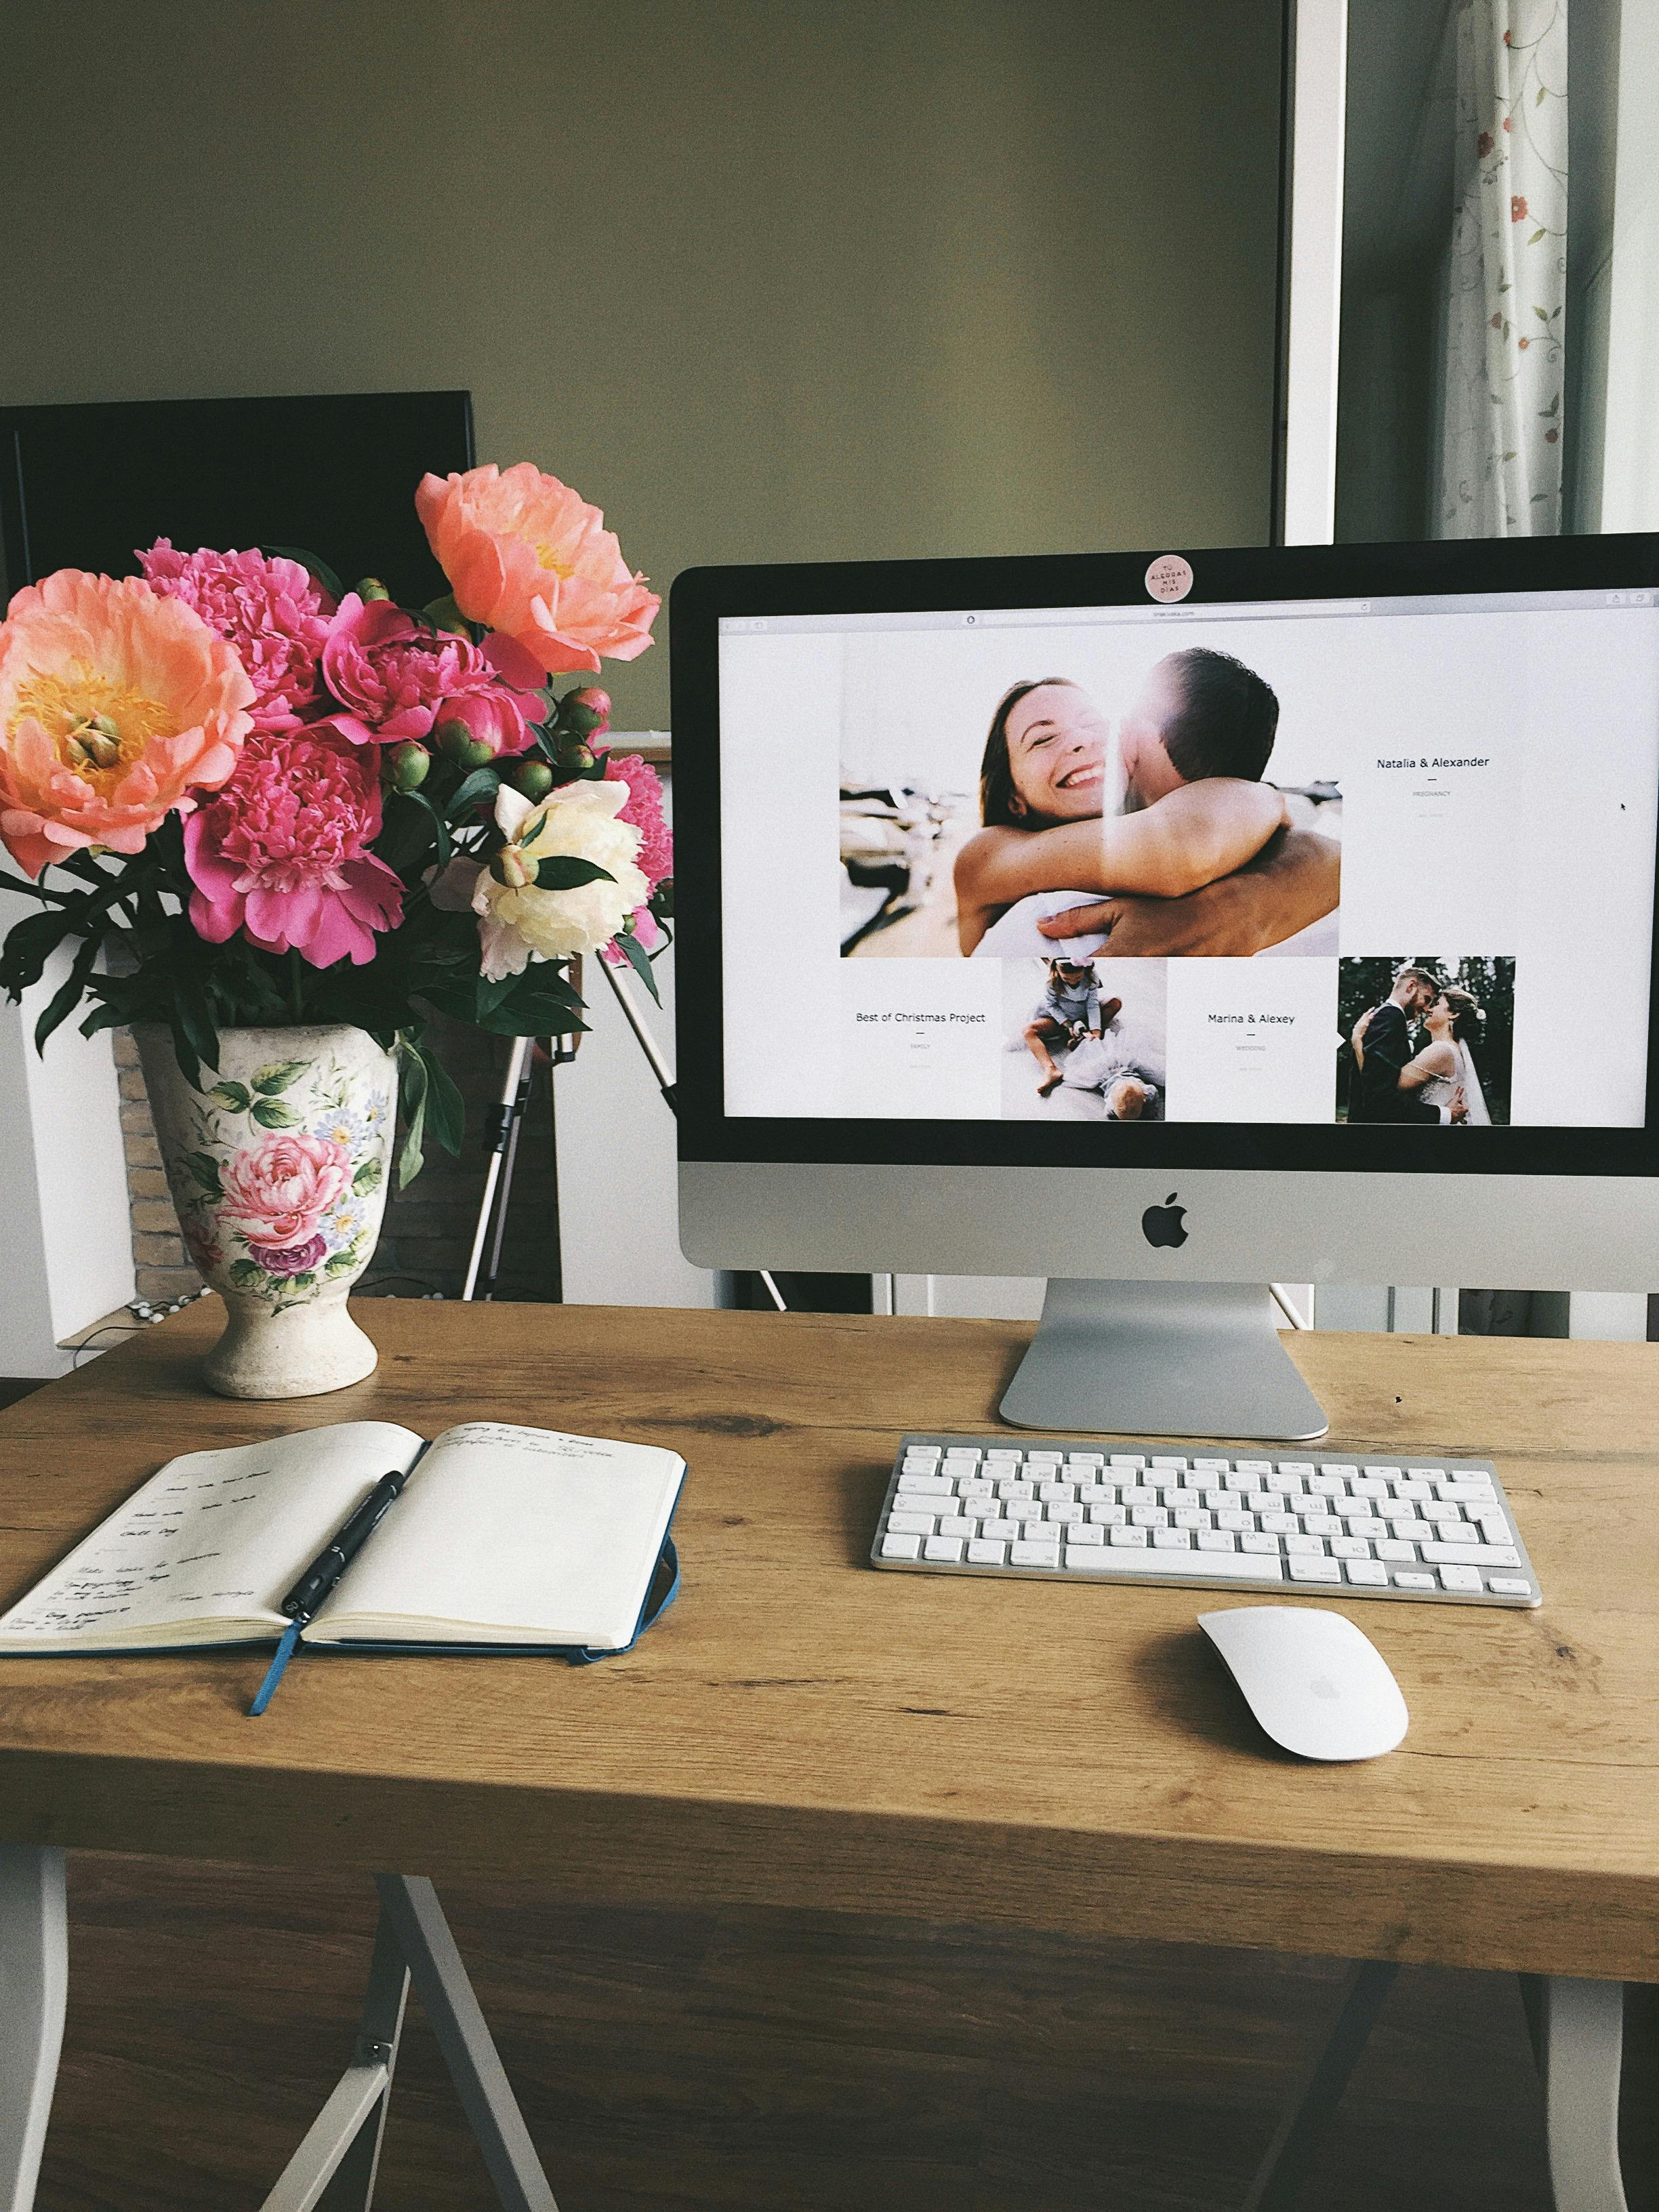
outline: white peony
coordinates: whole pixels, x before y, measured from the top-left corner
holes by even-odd
[[[574,781],[534,802],[506,784],[497,793],[494,818],[507,842],[489,864],[454,862],[434,886],[434,902],[444,905],[467,903],[480,918],[483,975],[492,981],[521,972],[530,962],[598,951],[615,938],[630,915],[649,898],[649,884],[635,862],[641,842],[639,829],[615,818],[629,797],[626,783],[611,779]],[[586,860],[606,871],[610,878],[568,889],[544,888],[535,880],[541,862],[562,856]],[[475,872],[469,888],[461,871]]]

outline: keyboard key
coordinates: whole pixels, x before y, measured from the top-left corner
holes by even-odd
[[[941,1455],[941,1447],[936,1444],[927,1444],[911,1443],[906,1444],[904,1448],[906,1456],[937,1461]]]
[[[935,1535],[923,1540],[923,1556],[930,1562],[945,1564],[961,1563],[963,1553],[963,1540],[960,1538],[951,1538]]]
[[[1006,1563],[1006,1546],[1001,1540],[988,1540],[982,1538],[968,1542],[967,1547],[967,1563],[981,1565],[1000,1566]]]
[[[945,1462],[978,1462],[986,1456],[978,1448],[952,1447],[945,1453]]]
[[[1273,1463],[1269,1461],[1241,1459],[1235,1462],[1237,1471],[1242,1474],[1260,1475],[1270,1475],[1273,1471]]]
[[[1019,1530],[1019,1538],[1024,1541],[1051,1544],[1059,1541],[1058,1534],[1034,1509],[1030,1516],[1021,1522]]]
[[[897,1486],[898,1494],[918,1498],[927,1497],[947,1498],[952,1495],[952,1486],[949,1480],[941,1477],[901,1474]]]
[[[1419,1481],[1444,1479],[1447,1472],[1443,1466],[1410,1466],[1406,1471],[1408,1479]]]
[[[1086,1509],[1087,1519],[1091,1523],[1105,1527],[1124,1525],[1128,1518],[1127,1509],[1118,1504],[1104,1504],[1098,1505],[1091,1505]]]
[[[934,1533],[934,1516],[931,1515],[894,1510],[889,1515],[887,1527],[893,1533],[924,1535]]]
[[[1010,1546],[1010,1564],[1014,1566],[1047,1568],[1057,1568],[1059,1564],[1060,1552],[1057,1544],[1023,1540],[1015,1542]]]
[[[1119,1495],[1121,1502],[1127,1506],[1156,1506],[1161,1504],[1160,1493],[1155,1489],[1142,1483],[1125,1484],[1120,1490]]]
[[[1079,1467],[1101,1468],[1104,1463],[1104,1455],[1097,1452],[1073,1451],[1067,1454],[1067,1464]]]
[[[1350,1583],[1369,1586],[1386,1586],[1389,1580],[1389,1569],[1382,1564],[1374,1560],[1348,1559],[1345,1564],[1346,1577]]]
[[[1392,1520],[1389,1524],[1392,1534],[1397,1539],[1415,1543],[1433,1539],[1434,1527],[1413,1516]]]
[[[1038,1495],[1045,1503],[1056,1500],[1073,1501],[1076,1498],[1076,1486],[1069,1482],[1053,1480],[1044,1480],[1038,1485]]]
[[[1443,1566],[1450,1565],[1473,1568],[1481,1566],[1501,1569],[1518,1568],[1521,1564],[1520,1555],[1512,1547],[1459,1542],[1430,1541],[1421,1545],[1422,1557],[1426,1564]]]
[[[987,1518],[982,1521],[980,1534],[982,1540],[1000,1542],[1013,1540],[1021,1535],[1021,1524],[1016,1520],[1003,1518]]]
[[[1191,1547],[1193,1539],[1189,1531],[1176,1528],[1158,1528],[1153,1530],[1152,1540],[1153,1548],[1162,1551],[1186,1551]]]
[[[1295,1516],[1287,1510],[1265,1510],[1259,1516],[1261,1529],[1278,1535],[1300,1533],[1300,1524]]]
[[[938,1460],[911,1455],[906,1456],[901,1463],[901,1474],[932,1474],[937,1470]]]
[[[1348,1479],[1358,1475],[1360,1470],[1358,1466],[1346,1463],[1321,1463],[1320,1474],[1322,1477],[1338,1479],[1345,1481]]]
[[[1323,1540],[1316,1535],[1297,1533],[1285,1534],[1284,1547],[1287,1556],[1322,1557],[1325,1555]]]
[[[1240,1536],[1240,1548],[1242,1552],[1264,1556],[1278,1557],[1279,1549],[1278,1536],[1269,1534],[1251,1532],[1243,1534]]]
[[[1237,1551],[1237,1539],[1232,1532],[1218,1529],[1196,1531],[1195,1541],[1199,1549],[1207,1553],[1230,1553]]]
[[[1370,1544],[1363,1539],[1350,1536],[1336,1535],[1330,1538],[1328,1549],[1332,1557],[1350,1561],[1370,1560],[1371,1555]]]
[[[1494,1544],[1510,1544],[1515,1540],[1508,1520],[1500,1511],[1481,1512],[1479,1522],[1484,1541]]]
[[[1373,1516],[1345,1516],[1347,1534],[1352,1537],[1361,1537],[1369,1539],[1385,1538],[1389,1534],[1387,1523]]]
[[[1433,1574],[1419,1571],[1396,1570],[1394,1574],[1394,1582],[1397,1588],[1421,1590],[1434,1590],[1437,1587],[1436,1578]]]
[[[1058,1465],[1061,1463],[1065,1455],[1058,1450],[1044,1449],[1032,1449],[1026,1452],[1025,1456],[1027,1463],[1031,1466],[1044,1465]]]
[[[1106,1539],[1106,1531],[1104,1528],[1091,1522],[1081,1522],[1067,1526],[1065,1540],[1067,1544],[1103,1544]]]
[[[1281,1478],[1299,1480],[1304,1481],[1317,1471],[1314,1463],[1282,1461],[1279,1462],[1278,1472]]]
[[[1146,1548],[1148,1545],[1148,1532],[1144,1528],[1133,1527],[1114,1527],[1109,1533],[1109,1546],[1120,1548]]]
[[[1212,1527],[1213,1523],[1211,1514],[1202,1508],[1188,1505],[1182,1505],[1173,1510],[1171,1518],[1174,1527],[1178,1529],[1191,1530]]]
[[[986,1450],[984,1456],[988,1462],[1009,1462],[1020,1461],[1024,1455],[1020,1450],[1010,1448],[1000,1448]]]
[[[1187,1469],[1189,1462],[1185,1455],[1154,1455],[1152,1461],[1152,1467],[1156,1468],[1167,1468],[1183,1471]]]
[[[1255,1530],[1255,1517],[1249,1511],[1236,1509],[1222,1509],[1216,1513],[1216,1526],[1218,1529],[1239,1533]]]
[[[1082,1522],[1085,1518],[1085,1508],[1073,1501],[1062,1499],[1044,1504],[1044,1518],[1048,1523],[1061,1524]]]
[[[1417,1557],[1416,1547],[1411,1542],[1386,1537],[1375,1540],[1373,1547],[1376,1558],[1385,1561],[1414,1563]]]
[[[1133,1509],[1131,1518],[1134,1527],[1150,1529],[1162,1529],[1170,1526],[1169,1510],[1162,1506],[1137,1506]]]
[[[997,1494],[1004,1501],[1030,1501],[1036,1498],[1035,1485],[1012,1479],[998,1481]]]
[[[1447,1591],[1462,1593],[1480,1593],[1482,1586],[1480,1572],[1472,1566],[1448,1564],[1440,1565],[1437,1569],[1443,1588]]]
[[[1224,1458],[1194,1457],[1190,1464],[1194,1471],[1209,1470],[1224,1474],[1230,1468],[1230,1462]]]
[[[1372,1498],[1387,1498],[1390,1493],[1390,1485],[1374,1470],[1367,1469],[1365,1474],[1355,1480],[1350,1486],[1355,1497]]]
[[[1404,1471],[1399,1465],[1367,1463],[1364,1468],[1362,1479],[1379,1480],[1386,1481],[1400,1479]]]
[[[1302,1524],[1305,1533],[1322,1536],[1340,1536],[1345,1533],[1341,1519],[1333,1513],[1310,1512],[1302,1516]]]
[[[1401,1500],[1414,1502],[1425,1499],[1432,1494],[1427,1482],[1413,1480],[1398,1482],[1394,1486],[1395,1497]]]
[[[1487,1577],[1487,1588],[1492,1592],[1507,1595],[1531,1596],[1531,1586],[1524,1580],[1492,1575]]]
[[[913,1560],[918,1559],[923,1539],[917,1534],[890,1534],[883,1537],[880,1548],[883,1559]]]
[[[1114,1468],[1140,1468],[1147,1465],[1144,1455],[1129,1454],[1111,1454],[1109,1463]]]
[[[1287,1561],[1291,1579],[1302,1583],[1339,1583],[1342,1578],[1342,1563],[1334,1559],[1327,1558],[1294,1557]]]
[[[978,1535],[980,1524],[976,1517],[946,1514],[939,1518],[937,1533],[941,1537],[970,1538]]]
[[[1135,1573],[1144,1576],[1164,1574],[1258,1583],[1276,1583],[1283,1582],[1282,1565],[1279,1560],[1240,1553],[1188,1553],[1170,1559],[1143,1552],[1108,1547],[1097,1551],[1079,1547],[1068,1547],[1065,1562],[1069,1569],[1093,1573]]]

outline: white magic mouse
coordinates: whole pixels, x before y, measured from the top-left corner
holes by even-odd
[[[1305,1759],[1327,1761],[1354,1761],[1376,1757],[1396,1747],[1408,1730],[1408,1711],[1395,1676],[1373,1644],[1351,1620],[1338,1613],[1312,1607],[1238,1607],[1198,1616],[1200,1626],[1229,1668],[1261,1727],[1276,1743]]]

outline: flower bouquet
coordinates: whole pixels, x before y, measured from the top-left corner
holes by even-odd
[[[231,1311],[208,1379],[232,1395],[286,1395],[342,1386],[371,1370],[374,1350],[345,1314],[345,1292],[374,1251],[391,1163],[394,1086],[404,1112],[399,1177],[418,1174],[426,1136],[459,1150],[462,1099],[424,1038],[431,1010],[514,1036],[583,1029],[570,960],[586,952],[633,966],[648,986],[672,906],[672,851],[655,772],[605,746],[610,701],[589,681],[558,696],[550,679],[642,653],[661,602],[627,566],[600,514],[556,479],[523,464],[422,480],[415,503],[451,592],[420,610],[398,606],[372,577],[349,589],[319,558],[291,548],[182,553],[161,538],[122,580],[64,569],[16,593],[0,627],[0,840],[21,874],[0,868],[0,885],[38,903],[0,948],[0,983],[15,1000],[70,940],[74,958],[36,1024],[39,1045],[90,998],[82,1031],[133,1024],[185,1243]]]

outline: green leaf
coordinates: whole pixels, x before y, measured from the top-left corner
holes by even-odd
[[[36,1051],[43,1053],[46,1042],[79,1003],[84,994],[101,945],[103,933],[100,930],[83,942],[76,956],[68,978],[53,996],[38,1020],[35,1030]]]
[[[1547,312],[1543,307],[1534,304],[1534,314],[1542,321],[1547,322],[1549,319]]]
[[[428,1084],[426,1062],[414,1033],[404,1031],[399,1034],[398,1048],[399,1100],[404,1123],[404,1140],[398,1158],[398,1184],[400,1191],[407,1188],[423,1167],[422,1146]]]
[[[228,1272],[231,1282],[240,1288],[249,1288],[257,1285],[263,1279],[264,1272],[251,1259],[243,1258],[232,1262]]]
[[[291,1060],[269,1066],[257,1073],[252,1079],[252,1086],[255,1091],[268,1097],[276,1096],[288,1088],[311,1064],[307,1060]]]
[[[1540,228],[1530,235],[1528,241],[1529,246],[1539,242],[1546,237],[1547,232],[1545,228]]]
[[[0,982],[14,1000],[28,986],[40,979],[52,954],[74,926],[69,914],[59,911],[31,915],[15,923],[5,938],[3,953],[0,955]]]
[[[273,1130],[290,1128],[299,1126],[303,1117],[278,1099],[262,1098],[255,1102],[252,1109],[252,1118],[264,1127]]]
[[[536,882],[538,888],[555,891],[572,890],[595,882],[615,882],[615,878],[610,872],[588,860],[568,855],[554,855],[542,860],[537,868]]]
[[[360,1192],[371,1190],[378,1187],[382,1179],[382,1167],[379,1158],[370,1157],[359,1165],[353,1176],[353,1188]]]
[[[423,1045],[421,1048],[428,1076],[428,1113],[434,1139],[454,1157],[459,1155],[465,1134],[465,1105],[461,1093],[437,1057]]]
[[[430,817],[435,837],[437,863],[441,867],[447,866],[453,854],[453,843],[449,827],[443,814],[424,792],[416,790],[404,794]]]
[[[240,1113],[247,1110],[251,1103],[250,1092],[240,1084],[227,1080],[215,1085],[205,1095],[213,1102],[232,1112]]]
[[[218,1163],[210,1155],[202,1152],[195,1152],[185,1156],[185,1164],[194,1181],[207,1195],[216,1200],[224,1196]]]
[[[325,1264],[322,1272],[325,1279],[333,1279],[350,1272],[357,1264],[357,1252],[355,1245],[333,1255]]]
[[[346,595],[339,575],[318,556],[301,548],[262,544],[258,550],[268,557],[288,558],[300,562],[319,585],[337,602]]]
[[[618,936],[615,942],[645,984],[654,1001],[660,1006],[661,1000],[649,958],[631,932]]]
[[[474,806],[484,800],[493,802],[501,782],[499,773],[494,767],[486,766],[477,769],[465,776],[447,804],[446,813],[450,823],[456,823]]]

